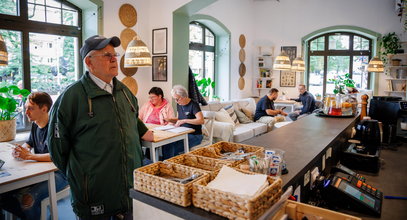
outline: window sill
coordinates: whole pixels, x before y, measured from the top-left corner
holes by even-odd
[[[23,132],[18,132],[16,135],[15,139],[8,142],[6,143],[15,144],[23,144],[28,140],[30,133],[30,131],[25,131]]]

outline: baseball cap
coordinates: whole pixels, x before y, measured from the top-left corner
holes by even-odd
[[[80,54],[83,60],[89,52],[93,50],[99,50],[104,48],[109,44],[110,44],[115,47],[118,47],[121,43],[120,39],[119,38],[115,36],[110,38],[107,38],[103,36],[97,35],[93,35],[95,36],[89,37],[87,40],[86,39],[84,44],[80,50]]]

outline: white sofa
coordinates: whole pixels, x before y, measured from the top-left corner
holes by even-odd
[[[249,139],[253,137],[267,132],[267,124],[253,122],[245,124],[241,124],[235,125],[230,123],[217,121],[215,120],[213,124],[213,136],[216,142],[221,140],[225,141],[240,142]],[[206,106],[201,106],[202,111],[213,111],[217,112],[222,108],[229,106],[233,104],[235,108],[239,109],[244,108],[251,111],[252,115],[254,115],[256,107],[255,99],[251,98],[247,98],[245,99],[241,99],[229,101],[219,102],[220,101],[211,102]]]

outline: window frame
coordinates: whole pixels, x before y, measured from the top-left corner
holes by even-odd
[[[310,56],[323,56],[324,63],[324,67],[323,69],[324,73],[323,84],[323,97],[326,93],[326,89],[328,64],[328,56],[350,56],[349,70],[350,78],[354,77],[353,76],[353,56],[368,56],[368,60],[371,60],[372,54],[373,40],[370,38],[360,34],[350,32],[342,31],[336,32],[331,32],[315,36],[307,41],[307,84],[309,87],[310,71]],[[338,34],[349,36],[349,50],[329,50],[329,36],[333,36]],[[354,50],[353,45],[354,47],[354,35],[368,40],[369,42],[369,50]],[[311,49],[311,42],[321,37],[324,37],[324,50],[320,51],[317,50],[313,51]],[[371,89],[371,74],[372,73],[368,72],[367,85],[367,89]]]
[[[21,41],[22,52],[21,50],[22,58],[23,87],[31,92],[31,69],[29,35],[30,33],[34,33],[55,35],[59,35],[78,38],[78,48],[82,47],[82,10],[75,5],[65,0],[57,0],[61,2],[61,12],[64,10],[62,5],[66,5],[78,11],[78,26],[74,26],[29,20],[28,15],[28,0],[17,0],[17,15],[0,14],[0,29],[11,31],[17,31],[21,33],[22,43]],[[78,67],[78,78],[83,74],[83,65],[79,55],[77,59]],[[30,126],[23,112],[25,127],[16,131],[22,131],[29,130]]]
[[[216,70],[215,72],[216,66],[216,36],[214,32],[209,28],[205,25],[201,23],[196,21],[193,21],[188,24],[191,25],[191,24],[200,26],[203,29],[202,34],[202,43],[197,43],[189,41],[189,50],[193,50],[202,51],[203,53],[203,61],[202,59],[203,65],[203,77],[205,78],[207,77],[206,70],[206,65],[205,58],[206,52],[213,52],[214,54],[214,63],[213,68],[214,76],[212,80],[215,81],[216,77]],[[206,36],[206,31],[209,31],[214,37],[214,46],[212,46],[206,45],[206,41],[205,34]],[[215,93],[215,88],[214,91]]]

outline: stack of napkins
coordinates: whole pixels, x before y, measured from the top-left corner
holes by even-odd
[[[207,187],[223,191],[241,195],[251,197],[256,195],[256,193],[261,192],[264,188],[268,186],[269,184],[267,180],[267,175],[259,174],[252,175],[250,174],[245,174],[237,171],[227,166],[223,166],[218,174],[215,179],[208,183]]]

